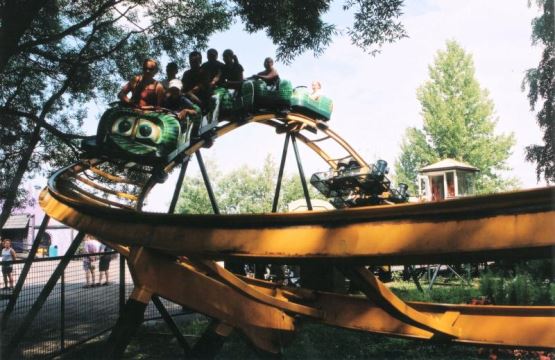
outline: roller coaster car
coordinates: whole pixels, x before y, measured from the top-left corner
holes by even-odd
[[[315,188],[326,197],[329,198],[331,203],[337,208],[366,206],[383,204],[387,201],[395,203],[405,202],[408,200],[407,187],[405,184],[400,184],[399,189],[390,189],[390,180],[385,176],[387,171],[387,164],[384,160],[379,160],[368,170],[361,167],[354,159],[349,159],[345,162],[340,162],[337,170],[331,170],[327,172],[321,172],[313,174],[310,181]]]
[[[250,113],[255,113],[261,111],[282,111],[289,110],[291,105],[291,99],[293,92],[292,84],[289,80],[280,79],[278,84],[275,86],[268,86],[263,80],[257,79],[249,79],[244,81],[241,88],[241,97],[240,99],[243,110]]]
[[[196,117],[190,117],[185,121],[179,121],[174,113],[166,109],[144,110],[124,106],[115,102],[102,116],[98,126],[97,135],[86,139],[81,143],[86,156],[102,156],[145,165],[163,167],[175,158],[190,145],[192,136],[205,139],[208,145],[219,121],[240,119],[246,115],[264,111],[277,112],[289,112],[293,102],[295,111],[327,120],[331,113],[331,100],[323,98],[318,102],[309,98],[308,92],[298,89],[294,94],[291,82],[287,80],[280,80],[276,86],[267,86],[264,81],[257,79],[243,81],[240,96],[233,96],[231,92],[223,88],[215,88],[209,112],[203,116],[198,108]]]
[[[311,117],[314,118],[327,121],[330,119],[333,108],[333,104],[331,99],[325,96],[321,96],[316,99],[312,98],[307,88],[305,87],[298,87],[294,89],[291,99],[291,106],[292,110]]]
[[[181,150],[188,146],[194,121],[180,122],[172,112],[166,110],[146,111],[117,105],[108,109],[102,116],[98,126],[97,135],[84,140],[81,146],[86,153],[97,156],[104,156],[112,158],[118,158],[126,161],[139,163],[144,165],[161,166],[165,165],[179,154]]]

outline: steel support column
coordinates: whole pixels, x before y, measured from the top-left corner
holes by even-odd
[[[232,329],[231,330],[226,328],[226,333],[223,333],[217,330],[221,323],[217,320],[212,320],[211,324],[207,327],[201,337],[196,343],[193,348],[191,354],[193,359],[213,359],[219,353]]]
[[[296,141],[296,137],[293,135],[291,138],[295,154],[300,176],[303,189],[304,196],[306,200],[308,210],[313,210],[307,185],[301,160]]]
[[[127,302],[108,339],[104,351],[104,355],[106,359],[118,359],[122,358],[124,351],[137,330],[144,320],[144,313],[149,302],[143,302],[130,298]]]
[[[168,212],[170,214],[175,212],[175,208],[177,203],[184,179],[187,168],[190,158],[186,157],[183,161],[178,178],[172,199],[170,205]]]
[[[198,163],[208,194],[213,210],[216,215],[220,214],[220,213],[212,187],[204,164],[200,150],[197,150],[195,154],[196,154],[197,159]]]
[[[166,323],[183,349],[186,357],[190,355],[191,351],[191,348],[181,333],[179,329],[173,320],[171,316],[163,304],[158,296],[153,296],[151,300],[157,308],[163,319]]]
[[[72,257],[75,253],[85,234],[84,232],[80,231],[76,236],[60,262],[47,282],[19,327],[14,333],[4,353],[4,359],[9,359],[28,329],[50,294]]]
[[[289,144],[289,140],[292,134],[288,133],[287,132],[285,139],[282,154],[278,176],[272,208],[272,212],[276,212],[279,200],[279,198],[284,168],[287,156],[287,153]]]

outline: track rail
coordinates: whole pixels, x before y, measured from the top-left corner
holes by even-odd
[[[72,227],[114,244],[116,249],[128,257],[135,284],[132,299],[145,303],[154,295],[159,295],[217,319],[228,326],[239,329],[259,347],[268,351],[278,352],[283,335],[295,329],[294,315],[302,315],[327,324],[366,331],[420,339],[531,348],[553,348],[555,344],[555,307],[470,307],[458,305],[407,303],[398,298],[361,265],[427,263],[454,261],[458,262],[510,257],[550,257],[555,248],[553,225],[555,221],[554,188],[550,188],[432,203],[381,206],[334,211],[284,214],[234,215],[171,215],[140,212],[145,198],[158,181],[149,168],[127,168],[122,164],[104,159],[89,159],[57,171],[49,180],[48,187],[41,193],[40,204],[48,215]],[[216,265],[213,261],[227,258],[336,265],[363,290],[366,298],[314,292],[306,289],[291,289],[238,276]],[[370,167],[348,144],[323,123],[298,114],[283,116],[261,114],[239,122],[230,122],[215,129],[215,138],[223,136],[246,124],[257,123],[274,127],[278,133],[289,132],[315,152],[333,169],[337,169],[340,158],[353,157],[365,170]],[[206,144],[201,139],[185,150],[183,156],[189,157]],[[323,145],[330,142],[339,146],[343,154],[331,154]],[[182,162],[176,159],[164,169],[167,174]],[[508,325],[518,321],[518,331],[511,331]],[[175,261],[177,256],[184,256],[180,262]]]

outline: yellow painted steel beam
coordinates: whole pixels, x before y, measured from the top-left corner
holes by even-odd
[[[440,261],[464,261],[509,256],[549,257],[555,246],[552,225],[555,221],[554,188],[433,203],[350,209],[340,211],[280,214],[208,216],[151,214],[109,207],[120,206],[75,189],[69,180],[99,162],[94,160],[57,172],[49,181],[49,186],[41,193],[40,202],[47,214],[68,225],[119,245],[116,249],[129,257],[131,270],[136,286],[132,297],[143,302],[156,294],[218,319],[227,328],[238,327],[256,346],[275,353],[294,330],[293,316],[305,315],[327,324],[360,330],[421,339],[437,339],[439,333],[444,341],[536,348],[554,348],[554,307],[474,307],[403,302],[361,267],[352,271],[366,287],[368,299],[269,286],[265,283],[238,277],[213,265],[206,259],[241,258],[287,260],[287,262],[320,261],[324,264],[334,263],[344,267],[358,264],[425,263]],[[368,167],[350,146],[323,124],[295,113],[281,119],[272,114],[261,114],[239,123],[229,123],[216,130],[216,136],[222,136],[246,123],[256,122],[280,129],[292,125],[298,130],[320,131],[344,148],[349,155]],[[301,133],[295,133],[304,142],[334,169],[338,163]],[[141,186],[138,208],[156,181],[153,177]],[[89,170],[114,182],[126,182],[125,178],[107,173],[95,167]],[[205,143],[201,140],[186,150],[185,155],[191,155]],[[176,254],[200,260],[181,264],[176,261]],[[168,172],[177,161],[165,167]],[[518,321],[518,330],[510,327]]]
[[[200,266],[216,276],[226,283],[240,292],[262,303],[267,304],[279,309],[296,313],[302,315],[318,318],[322,318],[324,315],[320,310],[299,304],[290,302],[285,298],[280,298],[275,296],[271,296],[255,290],[232,273],[219,266],[214,262],[204,260],[206,261],[194,261],[193,263]]]
[[[109,194],[132,201],[136,201],[138,199],[135,195],[119,191],[117,191],[107,188],[96,183],[86,178],[87,177],[76,175],[75,179],[84,184],[103,192]]]
[[[426,316],[441,321],[450,320],[450,324],[457,329],[457,337],[443,340],[457,343],[535,349],[555,349],[555,306],[510,306],[437,304],[408,301],[406,305]],[[434,333],[406,323],[392,316],[385,310],[363,296],[344,295],[294,288],[279,287],[274,283],[248,278],[243,279],[260,292],[279,293],[292,299],[322,310],[325,315],[319,322],[329,325],[373,333],[403,337],[411,339],[430,340],[434,339]]]
[[[553,227],[555,219],[552,200],[554,192],[553,188],[440,202],[350,209],[338,211],[255,215],[173,215],[141,213],[86,205],[45,189],[40,196],[40,204],[50,216],[70,226],[104,239],[126,245],[143,246],[176,255],[192,255],[215,259],[231,256],[249,258],[284,259],[291,261],[334,259],[363,264],[426,263],[453,261],[459,262],[509,256],[549,257],[555,246]]]
[[[254,300],[247,296],[241,294],[228,286],[205,274],[180,265],[176,259],[152,252],[144,248],[132,248],[130,256],[130,270],[133,276],[135,286],[180,304],[186,307],[220,320],[229,325],[240,328],[244,325],[252,327],[289,331],[294,331],[294,322],[292,317],[280,310]]]
[[[292,336],[288,331],[280,331],[277,326],[268,328],[260,325],[265,322],[275,323],[266,312],[257,313],[258,308],[253,308],[251,316],[244,318],[244,313],[251,310],[252,300],[241,303],[244,298],[238,290],[216,281],[196,269],[179,265],[172,259],[146,251],[137,256],[131,266],[136,275],[136,280],[141,289],[148,294],[155,293],[197,311],[217,318],[232,326],[240,328],[257,346],[268,351],[276,352],[283,343]],[[513,306],[432,304],[417,302],[407,302],[406,306],[418,311],[421,315],[438,322],[444,322],[457,329],[455,337],[444,338],[440,340],[458,343],[539,349],[555,349],[555,306],[528,307],[524,306]],[[285,297],[299,301],[321,311],[322,317],[313,319],[325,324],[374,333],[423,340],[439,339],[432,332],[410,324],[390,314],[387,310],[363,297],[357,296],[341,295],[304,289],[280,287],[274,283],[243,277],[239,277],[258,293],[265,293],[269,296]],[[222,308],[227,310],[227,316],[218,317]],[[228,309],[239,306],[243,310],[235,312]],[[290,327],[285,326],[286,330],[292,330],[292,322]],[[256,317],[254,325],[249,321]]]
[[[408,305],[394,294],[367,269],[364,267],[351,267],[347,265],[341,268],[345,275],[355,283],[368,298],[371,302],[377,305],[395,319],[397,319],[404,323],[429,331],[438,336],[453,338],[458,336],[460,330],[453,326],[451,315],[458,316],[458,313],[449,313],[450,316],[438,318],[420,312]]]

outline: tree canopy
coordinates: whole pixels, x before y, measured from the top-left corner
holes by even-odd
[[[479,194],[503,190],[516,184],[514,179],[504,179],[499,172],[510,169],[506,163],[515,141],[513,135],[494,135],[496,120],[493,115],[494,105],[488,95],[487,90],[481,88],[476,79],[472,57],[455,41],[448,41],[446,50],[438,51],[433,65],[429,66],[430,79],[417,90],[417,97],[421,104],[423,123],[422,129],[412,127],[407,129],[401,147],[401,154],[395,163],[397,181],[409,184],[414,194],[418,169],[443,159],[450,158],[465,162],[480,169],[476,187]]]
[[[207,166],[211,182],[220,212],[228,214],[247,213],[266,213],[271,212],[275,189],[278,170],[274,161],[269,155],[260,169],[249,167],[244,165],[226,174],[221,173],[214,164],[209,162]],[[177,206],[177,213],[198,214],[209,214],[213,213],[209,198],[202,178],[193,176],[185,179]],[[288,204],[295,200],[304,198],[302,187],[298,174],[283,176],[278,207],[279,212],[287,211]],[[325,199],[308,182],[310,199]]]
[[[26,195],[20,184],[25,179],[76,159],[72,139],[78,139],[87,104],[93,101],[111,101],[123,81],[131,77],[145,58],[166,55],[183,65],[189,50],[206,48],[209,37],[216,32],[226,30],[233,21],[242,21],[248,32],[265,31],[277,47],[277,58],[287,62],[307,50],[319,54],[329,45],[337,31],[336,25],[323,22],[322,17],[330,8],[331,0],[246,1],[242,0],[103,0],[97,1],[75,0],[2,0],[0,4],[0,144],[0,185],[0,229],[14,207],[25,205]],[[353,42],[370,53],[376,53],[383,44],[407,36],[398,20],[403,4],[403,0],[344,0],[344,9],[353,13],[353,25],[347,31]]]
[[[555,183],[555,148],[554,144],[555,130],[555,41],[554,12],[555,4],[553,0],[536,0],[537,4],[543,11],[542,15],[534,19],[532,23],[532,45],[540,44],[544,46],[541,58],[537,68],[528,69],[523,82],[523,90],[528,87],[528,97],[532,111],[538,105],[542,107],[537,113],[536,121],[543,132],[544,145],[531,145],[526,148],[526,160],[536,163],[536,171],[538,182],[543,177],[548,182]]]

